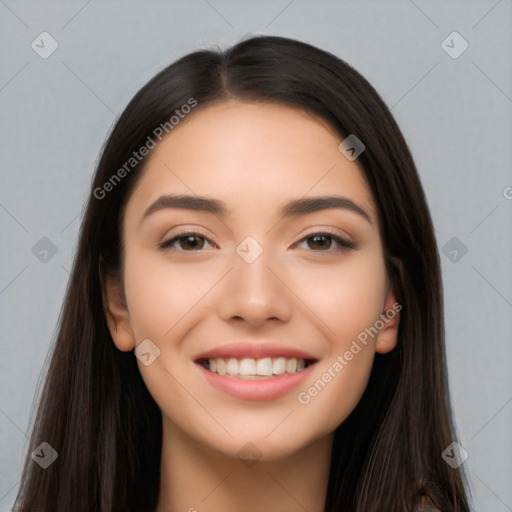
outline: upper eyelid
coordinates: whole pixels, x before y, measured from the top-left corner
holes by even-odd
[[[176,226],[173,228],[167,229],[159,240],[161,244],[162,243],[178,237],[189,235],[196,235],[201,236],[211,241],[212,237],[206,234],[201,231],[202,227],[190,227]],[[178,230],[173,233],[176,229]],[[172,232],[172,234],[168,234]]]
[[[313,236],[323,235],[331,236],[341,247],[346,249],[351,248],[355,249],[357,246],[355,242],[344,236],[332,231],[326,230],[320,230],[313,232],[309,233],[301,237],[298,241],[293,243],[292,246],[293,247],[303,242],[309,238]],[[314,251],[317,252],[325,252],[323,251]]]
[[[190,230],[186,230],[175,234],[171,236],[163,238],[158,244],[159,248],[160,247],[167,245],[170,247],[170,242],[176,243],[181,237],[192,236],[201,237],[205,239],[210,245],[214,246],[214,248],[218,246],[210,237],[204,234],[197,231]],[[187,251],[190,252],[192,251]]]
[[[330,235],[334,237],[338,238],[350,243],[355,244],[353,237],[346,232],[340,228],[328,227],[315,227],[313,231],[308,232],[300,237],[298,241],[293,244],[303,241],[305,239],[315,235]]]

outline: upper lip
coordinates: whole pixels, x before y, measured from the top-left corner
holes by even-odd
[[[196,362],[202,359],[229,358],[235,358],[239,359],[246,358],[261,359],[267,357],[274,357],[299,358],[313,362],[317,360],[314,356],[300,349],[286,345],[269,342],[237,342],[220,346],[206,352],[202,353],[195,358]]]

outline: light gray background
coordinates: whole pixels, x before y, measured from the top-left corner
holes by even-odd
[[[391,108],[415,157],[433,214],[440,250],[454,236],[469,249],[465,255],[441,254],[445,289],[448,363],[452,396],[460,443],[470,455],[464,464],[471,482],[475,510],[499,512],[512,511],[512,377],[511,373],[512,289],[511,255],[512,171],[512,1],[326,1],[282,0],[261,2],[216,0],[174,1],[60,1],[56,2],[0,0],[1,67],[0,82],[2,177],[0,192],[1,259],[0,280],[1,336],[0,391],[1,464],[0,469],[0,511],[10,509],[19,483],[22,456],[26,447],[32,402],[57,320],[70,269],[82,209],[98,154],[110,127],[135,92],[158,71],[182,55],[199,47],[231,44],[248,32],[295,37],[333,52],[355,66],[374,85]],[[42,31],[48,31],[60,46],[48,59],[42,59],[30,46]],[[455,60],[442,49],[441,42],[455,30],[469,43],[469,48]],[[44,264],[32,253],[32,246],[46,236],[57,246],[58,252]]]

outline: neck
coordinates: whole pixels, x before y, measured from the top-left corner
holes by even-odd
[[[273,461],[261,460],[241,460],[228,456],[189,437],[164,418],[163,427],[160,490],[157,512],[238,512],[242,511],[247,512],[281,512],[285,510],[289,512],[320,512],[324,510],[329,473],[333,435],[329,435],[321,439],[283,459]],[[246,447],[246,451],[257,453],[255,448]]]

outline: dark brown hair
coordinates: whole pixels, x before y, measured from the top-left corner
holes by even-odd
[[[442,511],[469,511],[462,470],[449,467],[440,454],[455,439],[446,376],[442,291],[439,257],[430,214],[415,165],[403,137],[388,108],[370,84],[349,65],[333,55],[302,42],[280,37],[254,36],[225,50],[200,50],[185,56],[160,72],[136,94],[117,121],[103,149],[81,227],[79,243],[59,323],[59,327],[30,442],[29,452],[45,440],[58,452],[58,460],[44,470],[27,455],[22,482],[15,506],[15,511],[68,512],[153,512],[158,500],[161,447],[161,412],[144,385],[133,354],[118,351],[106,325],[102,299],[101,275],[118,270],[122,262],[121,226],[124,207],[144,167],[144,159],[111,188],[104,199],[95,194],[132,156],[173,113],[193,97],[200,108],[229,98],[285,104],[304,109],[328,122],[342,138],[354,133],[367,147],[357,159],[376,203],[387,267],[402,309],[397,347],[387,355],[376,355],[367,389],[354,411],[335,431],[325,512],[413,511],[419,495],[428,494]]]

